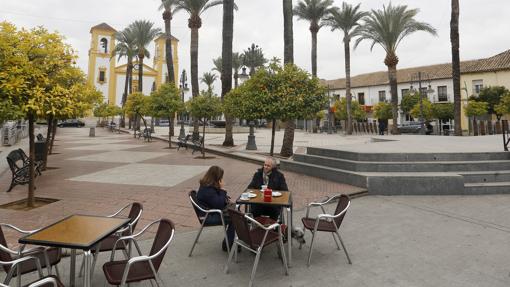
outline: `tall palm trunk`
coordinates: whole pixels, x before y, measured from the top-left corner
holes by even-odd
[[[233,42],[234,0],[224,0],[223,5],[223,20],[222,43],[222,72],[221,74],[222,88],[221,98],[223,102],[224,97],[232,88],[232,72]],[[233,146],[234,144],[232,126],[232,119],[229,114],[225,114],[226,123],[225,130],[225,138],[222,146]]]
[[[133,79],[133,66],[132,59],[130,56],[128,59],[127,70],[128,68],[129,82],[128,95],[132,93],[133,93],[133,87],[132,83]],[[126,96],[126,101],[124,101],[124,104],[127,100],[127,94]]]
[[[165,44],[165,54],[168,73],[168,81],[171,83],[175,83],[174,72],[173,59],[171,41],[171,26],[172,14],[170,10],[165,10],[164,14],[163,12],[163,17],[165,25],[165,37],[166,35]]]
[[[346,100],[347,120],[347,124],[346,131],[348,135],[352,135],[352,105],[351,107],[352,100],[351,89],[350,66],[350,39],[346,38],[344,40],[344,48],[345,62],[346,84]]]
[[[284,32],[284,64],[293,63],[293,24],[292,20],[293,16],[292,6],[292,0],[283,0]],[[282,147],[280,153],[283,156],[288,157],[293,154],[293,145],[295,124],[293,119],[287,120],[283,141]]]
[[[143,92],[143,85],[142,87],[143,81],[143,64],[144,54],[139,54],[138,57],[139,61],[138,78],[138,90],[139,92]]]
[[[124,109],[125,104],[127,100],[128,92],[130,92],[130,71],[132,68],[132,61],[131,57],[128,57],[128,62],[126,68],[126,74],[125,79],[124,92],[122,96],[121,105]],[[125,115],[124,111],[121,118],[120,127],[125,127]]]
[[[311,34],[312,38],[311,60],[312,68],[312,75],[313,77],[317,77],[317,36],[319,28],[317,24],[312,24],[310,27]]]
[[[398,134],[397,119],[398,121],[398,105],[397,82],[397,72],[396,68],[399,60],[398,59],[394,52],[388,52],[384,61],[385,64],[388,68],[388,74],[391,94],[392,112],[393,125],[392,126],[392,134]]]
[[[35,117],[33,113],[28,113],[29,131],[29,156],[30,160],[29,165],[29,183],[28,188],[27,207],[34,207],[35,197],[34,190],[35,192],[35,170],[34,166],[35,160],[35,146],[34,125]]]
[[[191,28],[190,54],[191,58],[191,77],[192,93],[192,97],[197,97],[199,94],[198,66],[198,36],[199,38],[198,28]],[[194,130],[193,133],[196,138],[199,132],[199,122],[197,118],[193,118],[193,126]]]
[[[452,0],[451,5],[452,9],[450,27],[450,34],[452,54],[452,76],[453,80],[454,100],[454,128],[456,136],[462,136],[461,123],[461,100],[460,77],[460,66],[459,43],[459,0]]]

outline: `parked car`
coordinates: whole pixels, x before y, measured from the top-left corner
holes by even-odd
[[[402,122],[404,123],[398,125],[398,129],[400,133],[405,134],[405,133],[416,134],[420,134],[421,126],[422,125],[418,122]],[[433,126],[429,124],[425,124],[425,131],[426,135],[428,135],[432,134],[433,130]]]
[[[84,127],[85,125],[85,123],[78,119],[66,119],[68,120],[64,120],[56,125],[59,127]]]

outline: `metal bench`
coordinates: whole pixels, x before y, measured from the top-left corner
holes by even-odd
[[[180,137],[179,136],[177,146],[178,144],[177,150],[178,150],[182,147],[186,149],[187,151],[188,145],[188,141],[190,141],[193,135],[189,134],[184,137]]]
[[[18,185],[22,185],[26,184],[30,182],[30,178],[29,169],[30,159],[25,153],[22,149],[17,149],[12,151],[8,154],[6,158],[10,168],[12,175],[11,183],[9,189],[5,192],[10,192],[14,186]],[[41,162],[36,161],[34,165],[35,172],[35,176],[42,174],[40,170],[41,166]]]
[[[150,142],[152,139],[151,132],[150,128],[145,128],[142,133],[139,130],[137,137],[138,135],[138,139],[142,138],[143,136],[144,141],[146,141]]]
[[[192,147],[193,149],[192,154],[197,151],[201,151],[202,146],[204,143],[204,138],[202,136],[198,136],[200,137],[193,139],[192,137]]]

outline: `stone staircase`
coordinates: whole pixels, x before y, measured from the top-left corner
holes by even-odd
[[[493,194],[510,193],[510,153],[506,152],[446,153],[366,153],[309,147],[306,154],[295,154],[293,160],[281,160],[281,170],[287,170],[360,187],[367,188],[369,194],[394,195],[428,195]]]

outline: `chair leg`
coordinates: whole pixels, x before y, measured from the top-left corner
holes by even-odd
[[[11,267],[11,268],[6,276],[4,280],[4,283],[5,285],[9,285],[10,281],[12,278],[14,271],[16,271],[16,269],[18,269],[16,265],[15,267]]]
[[[202,231],[204,227],[203,224],[202,225],[196,237],[191,249],[189,255],[187,256],[191,257],[192,255],[192,253],[196,244],[197,243]]]
[[[309,267],[311,262],[311,258],[313,246],[315,236],[315,232],[312,232],[312,237],[311,241],[310,246],[308,257],[307,266]]]
[[[62,280],[62,278],[61,278],[59,270],[57,265],[54,265],[55,271],[57,277]]]
[[[224,271],[227,275],[229,271],[229,265],[232,259],[234,254],[237,250],[237,245],[238,245],[236,240],[235,240],[233,245],[230,251],[229,256],[229,257],[226,264],[224,268]]]
[[[223,221],[223,218],[222,220],[222,225],[224,232],[225,240],[227,248],[227,253],[230,253],[230,243],[228,239],[227,231],[226,227],[227,228]]]
[[[281,234],[279,237],[279,246],[281,253],[283,261],[284,268],[285,274],[286,275],[288,275],[289,274],[288,269],[287,259],[286,257],[285,250],[282,237],[281,238]]]
[[[331,233],[333,237],[336,244],[338,250],[340,250],[341,249],[339,245],[336,236],[335,238],[335,233]]]
[[[17,268],[17,285],[18,287],[22,287],[21,282],[21,268]]]
[[[341,237],[337,229],[336,234],[337,234],[341,244],[348,260],[348,263],[351,264],[352,264],[351,260],[349,256],[345,246]]]
[[[85,256],[83,256],[82,259],[82,261],[78,277],[82,277],[83,276],[84,268],[85,260]]]
[[[257,251],[257,252],[254,264],[252,271],[252,272],[249,283],[249,287],[251,287],[253,284],[253,282],[258,265],[259,260],[261,255],[262,249],[262,247],[259,247]]]

